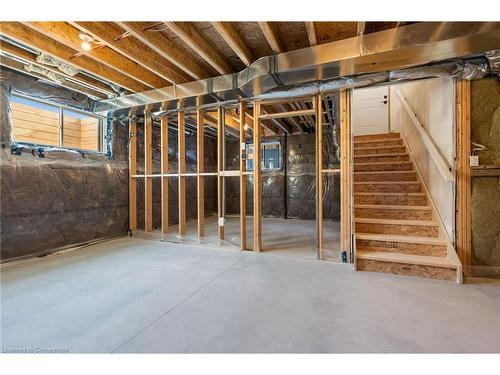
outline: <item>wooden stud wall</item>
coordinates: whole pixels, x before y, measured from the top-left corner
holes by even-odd
[[[137,126],[135,117],[132,117],[129,122],[129,230],[132,231],[137,230],[137,181],[132,176],[137,174]]]
[[[162,234],[167,234],[168,232],[169,221],[168,208],[168,198],[169,194],[168,185],[168,177],[163,175],[161,182],[161,212]],[[163,117],[161,120],[161,174],[168,174],[168,165],[169,161],[168,156],[168,144],[169,140],[168,133],[168,117]]]
[[[144,118],[144,129],[145,169],[145,173],[147,176],[152,174],[153,159],[152,158],[152,118],[150,113],[146,111]],[[153,184],[152,177],[146,177],[145,180],[145,232],[152,232],[153,228],[152,209],[152,203],[153,191],[152,193]]]
[[[223,161],[224,153],[224,109],[220,106],[217,111],[217,196],[218,198],[217,207],[218,229],[219,239],[224,241],[224,217],[223,206],[224,208],[223,199],[223,177],[221,172],[223,171],[224,159]]]
[[[247,231],[246,224],[247,226],[246,213],[246,178],[245,174],[246,170],[246,158],[242,158],[240,155],[240,234],[241,241],[240,246],[241,250],[247,250]],[[242,146],[246,142],[245,123],[246,110],[244,102],[240,102],[239,109],[240,145],[239,150],[240,154],[247,153],[246,147],[244,150]]]
[[[321,260],[323,257],[323,175],[322,171],[323,167],[323,145],[322,122],[323,118],[322,113],[322,104],[321,95],[313,97],[313,107],[315,115],[315,129],[316,141],[315,143],[316,149],[315,153],[316,161],[316,224],[318,256]]]
[[[456,155],[456,247],[459,258],[463,266],[464,273],[468,275],[472,264],[471,235],[471,170],[470,166],[471,144],[470,103],[470,81],[462,80],[458,80],[456,83],[456,143],[457,150]]]
[[[239,116],[232,117],[238,124],[240,146],[246,142],[246,131],[247,119],[253,118],[253,125],[254,167],[253,172],[246,172],[246,158],[240,157],[239,171],[224,171],[224,140],[225,117],[224,108],[220,107],[210,116],[217,117],[217,173],[205,173],[204,164],[204,125],[208,121],[204,109],[198,109],[196,114],[197,173],[186,173],[185,165],[186,161],[185,112],[178,112],[178,173],[168,173],[168,117],[161,119],[161,174],[152,174],[152,118],[148,112],[145,116],[145,175],[137,175],[136,156],[137,129],[135,119],[130,122],[130,210],[130,225],[132,230],[137,229],[136,208],[133,203],[136,198],[136,178],[145,178],[145,232],[153,231],[152,210],[152,178],[157,177],[161,178],[162,220],[162,235],[168,234],[168,177],[178,177],[179,225],[179,237],[184,236],[186,231],[186,206],[185,177],[190,176],[197,176],[198,238],[205,237],[204,186],[204,179],[206,175],[217,176],[217,222],[219,240],[224,240],[224,176],[240,177],[240,231],[241,241],[240,246],[242,250],[248,249],[247,239],[246,200],[246,176],[253,173],[254,181],[254,217],[253,250],[259,252],[263,250],[262,239],[262,175],[261,168],[262,160],[261,149],[263,132],[262,117],[262,103],[255,101],[252,117],[243,102],[239,106]],[[350,92],[345,90],[341,95],[341,169],[323,169],[323,112],[322,97],[319,95],[312,98],[313,108],[309,110],[316,118],[316,212],[318,248],[318,257],[324,260],[323,195],[323,173],[341,173],[341,250],[350,253],[351,241],[350,194],[351,189],[350,180]],[[296,116],[295,112],[286,112],[287,117]],[[239,152],[246,153],[246,149],[239,147]]]
[[[205,195],[204,184],[204,176],[200,174],[204,172],[204,110],[198,108],[197,113],[197,182],[197,195],[198,199],[197,204],[198,226],[198,237],[200,238],[204,237],[205,233],[204,218],[204,199]]]
[[[350,96],[351,92],[349,90],[345,90],[340,93],[340,107],[341,127],[340,131],[341,135],[341,221],[340,225],[341,247],[341,251],[346,251],[349,257],[351,253],[351,190],[352,192],[351,183],[350,163],[351,157],[351,133],[350,110]]]
[[[261,163],[261,146],[262,130],[260,118],[261,112],[261,104],[258,102],[254,102],[254,124],[253,128],[254,154],[254,208],[254,251],[259,252],[262,250],[262,188]]]
[[[179,112],[178,115],[178,175],[179,173],[178,182],[178,190],[179,224],[179,236],[185,235],[186,229],[186,214],[185,210],[186,204],[185,179],[186,177],[182,175],[185,173],[185,159],[186,153],[185,144],[185,116],[184,112]]]

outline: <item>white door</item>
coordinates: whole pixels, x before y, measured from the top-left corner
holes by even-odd
[[[388,115],[389,87],[387,86],[379,86],[381,87],[376,87],[356,89],[353,91],[352,110],[352,127],[353,135],[364,135],[385,133],[389,133],[388,124],[389,113]]]

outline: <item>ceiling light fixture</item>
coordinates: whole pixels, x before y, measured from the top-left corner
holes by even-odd
[[[81,40],[81,48],[86,51],[90,51],[92,49],[92,45],[91,44],[94,40],[91,36],[82,32],[79,33],[79,37]]]

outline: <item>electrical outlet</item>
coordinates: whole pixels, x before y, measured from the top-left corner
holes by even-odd
[[[471,155],[470,158],[470,165],[471,167],[475,167],[479,166],[479,157],[476,155]]]
[[[219,226],[224,226],[224,217],[219,217],[218,222]]]

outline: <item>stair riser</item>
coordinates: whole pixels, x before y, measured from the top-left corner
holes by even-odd
[[[382,140],[393,139],[401,139],[399,133],[385,133],[383,134],[362,135],[360,135],[354,136],[354,140],[357,142],[358,141],[373,140],[378,139]]]
[[[359,196],[355,195],[354,200],[355,204],[393,205],[425,206],[427,204],[427,200],[426,196],[383,196],[374,194],[374,195],[366,195]]]
[[[354,192],[371,192],[388,193],[392,192],[397,193],[421,193],[421,187],[420,183],[410,184],[358,184],[354,183]]]
[[[432,279],[451,281],[456,281],[457,273],[454,269],[438,267],[426,266],[411,264],[398,263],[364,259],[357,259],[357,270],[362,271],[381,272],[409,276],[414,276]]]
[[[371,182],[371,181],[375,182],[396,181],[417,181],[417,175],[415,172],[407,173],[403,172],[399,173],[389,173],[379,172],[381,173],[369,174],[354,174],[354,182]]]
[[[432,220],[432,211],[428,210],[416,210],[394,209],[363,208],[356,208],[354,213],[356,218],[371,218],[392,219],[415,220]]]
[[[369,171],[396,171],[413,170],[412,165],[409,161],[408,163],[401,163],[393,164],[389,163],[377,164],[365,164],[367,165],[359,164],[354,164],[354,172]]]
[[[393,155],[387,156],[358,156],[354,158],[354,163],[366,163],[387,162],[392,162],[409,161],[409,156],[407,155]]]
[[[357,150],[355,148],[354,155],[357,156],[376,154],[390,154],[395,153],[393,154],[402,153],[406,153],[406,150],[404,146],[399,146],[401,147],[393,147],[378,149],[371,149],[365,150],[361,149]]]
[[[427,237],[432,237],[437,238],[439,234],[439,226],[416,225],[394,224],[370,223],[356,223],[355,226],[357,232],[367,233],[386,234],[403,235],[407,235]]]
[[[355,141],[354,145],[354,149],[360,148],[377,147],[394,147],[403,146],[403,143],[401,139],[397,139],[393,140],[382,140],[373,142]]]
[[[379,251],[395,253],[415,255],[447,257],[447,249],[445,245],[437,245],[409,243],[393,241],[384,241],[364,240],[356,239],[356,246],[357,250],[375,251]]]

